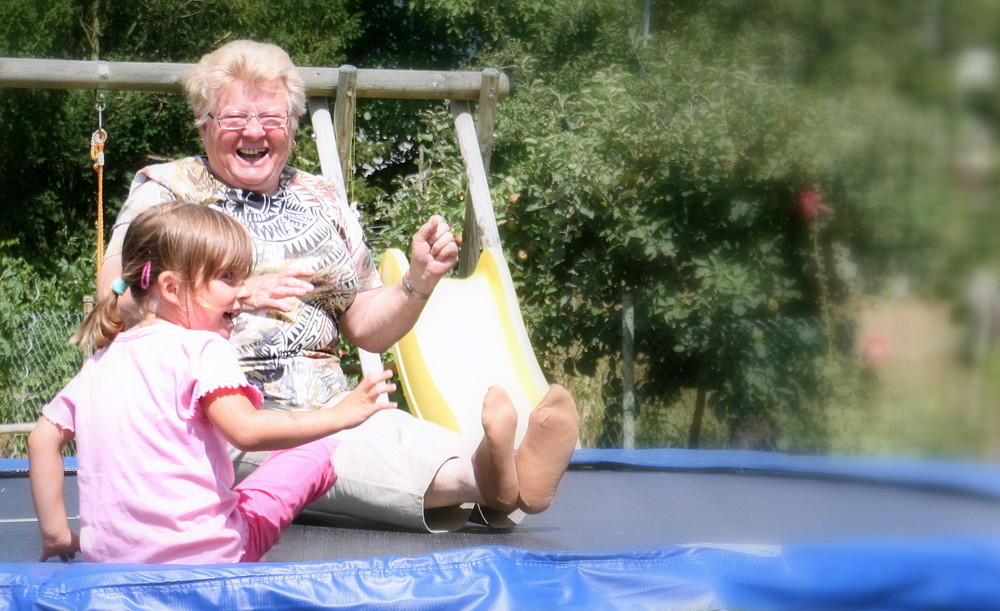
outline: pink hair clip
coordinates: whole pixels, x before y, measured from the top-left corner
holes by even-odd
[[[142,270],[140,280],[140,286],[143,290],[147,290],[149,288],[151,279],[151,260],[147,260]]]

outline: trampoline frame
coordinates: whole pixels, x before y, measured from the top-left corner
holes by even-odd
[[[324,561],[194,566],[34,563],[0,563],[0,609],[9,608],[192,608],[401,609],[531,608],[812,609],[1000,609],[1000,534],[979,537],[878,538],[776,545],[682,545],[614,551],[538,550],[486,545],[446,550],[412,557],[392,556]],[[798,456],[757,452],[665,450],[578,450],[572,469],[683,471],[842,479],[943,490],[1000,503],[1000,466],[938,461],[856,459]],[[0,458],[0,477],[23,477],[28,461]]]

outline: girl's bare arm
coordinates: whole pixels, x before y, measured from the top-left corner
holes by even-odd
[[[257,410],[239,390],[221,389],[202,398],[202,405],[208,417],[232,445],[243,451],[267,451],[295,447],[359,425],[378,410],[395,408],[396,404],[392,402],[377,402],[379,395],[395,391],[396,386],[388,381],[392,374],[390,370],[367,376],[348,396],[332,407],[306,411]]]
[[[73,432],[61,430],[44,417],[40,417],[30,435],[28,443],[29,469],[29,480],[35,512],[38,518],[43,548],[40,562],[56,556],[65,561],[75,557],[80,548],[78,535],[69,528],[64,499],[64,475],[61,449],[74,438]]]

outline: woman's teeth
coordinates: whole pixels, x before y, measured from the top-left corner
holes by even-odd
[[[237,150],[238,155],[243,158],[248,159],[256,159],[265,155],[268,149],[265,148],[242,148]]]

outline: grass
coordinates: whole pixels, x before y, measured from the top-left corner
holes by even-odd
[[[849,454],[942,457],[990,460],[999,458],[998,411],[1000,407],[1000,386],[996,382],[1000,373],[1000,356],[996,347],[982,359],[969,360],[969,335],[962,324],[955,322],[947,303],[924,303],[913,300],[886,300],[869,304],[860,314],[859,352],[864,359],[866,342],[878,337],[883,347],[876,358],[869,358],[866,400],[854,406],[833,406],[830,421],[835,425],[831,430],[831,448],[835,453]]]

